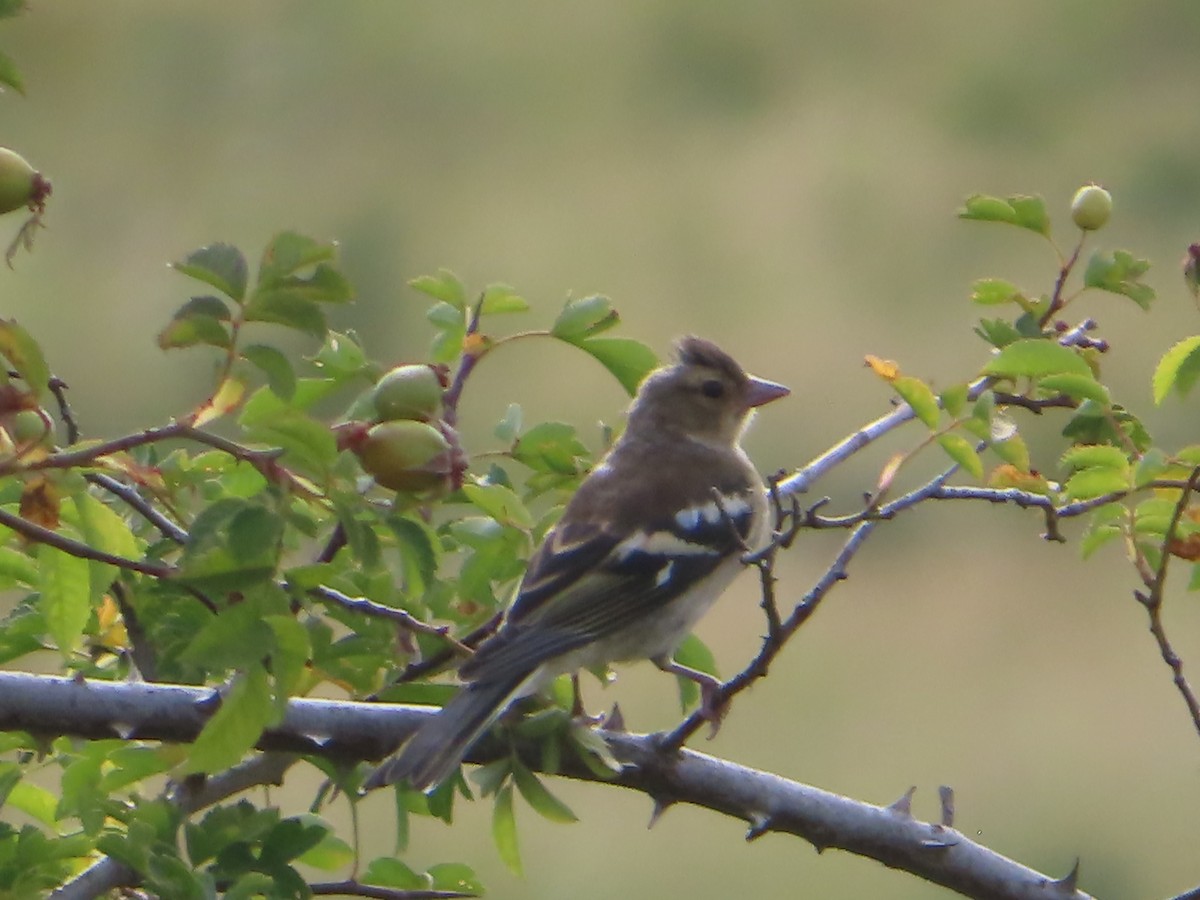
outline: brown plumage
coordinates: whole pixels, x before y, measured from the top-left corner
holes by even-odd
[[[785,387],[748,375],[733,359],[709,341],[689,336],[678,343],[678,363],[651,373],[639,388],[623,435],[580,487],[531,559],[525,577],[500,629],[459,669],[466,686],[444,709],[421,727],[396,758],[382,765],[367,781],[368,789],[402,779],[421,790],[449,776],[477,737],[517,698],[532,693],[558,674],[617,661],[647,658],[678,674],[705,678],[669,662],[676,647],[739,571],[742,547],[761,543],[767,527],[767,504],[760,476],[738,443],[753,408],[788,394]]]

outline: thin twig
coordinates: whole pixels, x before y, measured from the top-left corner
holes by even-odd
[[[327,586],[319,586],[308,590],[309,594],[357,613],[373,617],[387,619],[410,631],[440,638],[446,643],[449,650],[454,653],[469,656],[472,652],[471,648],[453,637],[448,626],[433,626],[419,620],[404,610],[380,604],[363,597],[351,597]]]
[[[1152,577],[1147,583],[1147,592],[1135,591],[1134,595],[1146,610],[1149,618],[1149,629],[1155,640],[1162,658],[1172,671],[1173,682],[1180,693],[1189,711],[1194,726],[1200,734],[1200,702],[1183,672],[1183,661],[1173,647],[1166,632],[1161,616],[1168,565],[1171,555],[1169,546],[1174,537],[1179,524],[1189,504],[1190,499],[1200,481],[1200,465],[1192,472],[1176,504],[1168,527],[1165,534],[1159,563]]]
[[[31,541],[52,546],[72,556],[96,561],[112,565],[120,568],[162,578],[170,575],[175,571],[173,567],[161,563],[135,560],[106,552],[77,541],[0,508],[0,524],[4,525]]]

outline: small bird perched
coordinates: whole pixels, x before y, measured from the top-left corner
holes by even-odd
[[[754,408],[789,394],[787,387],[748,375],[732,358],[709,341],[689,336],[678,343],[678,363],[652,372],[643,382],[630,409],[626,431],[584,481],[530,561],[520,588],[501,626],[459,670],[465,686],[438,714],[421,726],[397,756],[381,765],[366,781],[367,790],[402,780],[419,791],[442,781],[452,773],[473,743],[515,699],[531,694],[558,675],[614,662],[648,658],[664,670],[697,680],[708,697],[717,682],[712,677],[675,663],[671,658],[679,643],[740,571],[743,551],[761,545],[769,530],[768,502],[761,477],[738,443]]]

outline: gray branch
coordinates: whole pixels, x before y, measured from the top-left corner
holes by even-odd
[[[690,750],[663,752],[656,736],[605,732],[614,756],[626,767],[612,783],[646,794],[654,801],[656,817],[675,803],[690,803],[748,823],[748,840],[772,831],[800,836],[820,850],[837,848],[874,859],[970,897],[991,900],[1089,900],[1076,886],[1075,870],[1060,880],[1043,875],[977,844],[949,825],[920,822],[909,813],[908,795],[888,808],[861,802]],[[0,672],[0,730],[23,730],[39,734],[181,742],[191,741],[222,701],[213,689],[136,682],[118,683]],[[329,756],[348,761],[380,758],[435,711],[424,707],[293,698],[280,725],[263,734],[258,748]],[[252,785],[278,780],[289,761],[285,759],[237,780],[254,761],[208,780],[191,795],[178,794],[176,799],[186,811],[196,810]],[[102,877],[132,874],[104,860],[58,893],[60,900],[97,896],[79,887],[79,881],[107,890],[113,883]],[[484,741],[467,757],[475,763],[494,759],[509,749]],[[561,773],[579,780],[603,781],[579,762]]]

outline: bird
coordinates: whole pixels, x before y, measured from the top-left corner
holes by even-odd
[[[620,662],[650,658],[659,668],[696,681],[707,699],[719,681],[671,659],[675,649],[741,570],[744,552],[761,547],[770,533],[769,501],[760,475],[739,442],[755,409],[791,393],[784,385],[749,375],[731,356],[706,339],[688,335],[676,344],[677,362],[651,372],[640,385],[628,412],[625,430],[572,496],[558,521],[532,555],[514,599],[496,632],[459,668],[462,689],[364,782],[365,791],[399,781],[416,790],[428,790],[453,774],[476,739],[517,699],[530,695],[559,675]]]

